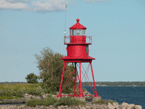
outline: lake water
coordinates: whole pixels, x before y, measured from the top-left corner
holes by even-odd
[[[101,86],[97,86],[96,89],[97,87],[97,92],[99,96],[103,99],[116,101],[120,104],[124,102],[131,104],[140,105],[142,106],[142,109],[145,109],[145,87],[118,87],[104,86],[104,88]],[[92,89],[88,86],[84,87],[91,93],[93,94],[93,93]]]

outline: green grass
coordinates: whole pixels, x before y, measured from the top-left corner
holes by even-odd
[[[28,84],[30,83],[26,84],[21,84],[21,83],[19,84],[0,84],[0,100],[7,99],[18,99],[22,97],[24,97],[22,96],[26,93],[33,95],[40,95],[40,96],[44,93],[43,88],[42,90],[40,86],[38,82],[38,84]]]
[[[56,107],[63,105],[63,106],[67,105],[68,106],[74,106],[83,105],[81,106],[86,105],[86,103],[82,101],[74,99],[73,99],[70,97],[63,97],[58,100],[57,99],[52,97],[53,96],[49,96],[49,97],[44,98],[46,99],[40,100],[39,100],[35,98],[31,99],[27,101],[26,102],[26,106],[36,107],[34,106],[39,105],[46,105],[44,106],[54,105]]]
[[[33,89],[39,86],[39,84],[29,84],[31,83],[25,84],[20,84],[22,83],[18,84],[0,84],[0,90],[20,90],[18,89],[27,90],[25,91],[32,89]]]

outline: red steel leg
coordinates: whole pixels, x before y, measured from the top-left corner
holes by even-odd
[[[65,67],[66,62],[64,62],[62,75],[61,80],[59,91],[59,95],[58,93],[57,97],[62,97],[61,92],[62,94],[62,88],[61,90],[62,86],[63,79]]]
[[[97,94],[97,92],[95,82],[93,70],[92,65],[92,60],[90,63],[91,69],[93,80],[95,91],[95,95],[93,96],[98,97],[99,97]]]
[[[81,62],[79,62],[80,75],[80,90],[79,97],[84,97],[81,84]]]
[[[74,93],[73,97],[77,97],[76,90],[76,80],[77,82],[76,73],[76,61],[75,64],[75,71],[74,69],[75,74],[74,87]]]

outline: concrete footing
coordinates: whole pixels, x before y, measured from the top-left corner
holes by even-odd
[[[86,97],[73,97],[71,98],[77,99],[81,101],[86,101],[87,100]],[[90,97],[93,99],[89,99],[93,101],[91,102],[94,102],[102,99],[100,98],[102,97]]]
[[[71,97],[74,99],[80,100],[81,101],[85,101],[85,97]]]
[[[102,97],[93,97],[92,102],[94,102],[102,99],[100,98]]]

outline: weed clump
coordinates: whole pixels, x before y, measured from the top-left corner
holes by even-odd
[[[111,100],[106,100],[100,99],[102,100],[99,100],[91,103],[94,104],[95,103],[100,104],[104,104],[108,105],[108,103],[114,104],[113,103],[113,101]]]
[[[43,99],[43,104],[46,106],[52,105],[56,103],[57,101],[57,99],[52,97],[53,96],[50,96]]]
[[[27,101],[26,102],[26,106],[36,107],[34,106],[38,105],[43,105],[43,101],[41,100],[35,99],[37,98],[32,98],[34,99],[31,99]]]
[[[35,107],[37,105],[43,105],[47,106],[55,104],[57,101],[57,99],[52,97],[53,96],[50,96],[43,99],[44,100],[39,100],[35,98],[31,98],[30,100],[26,101],[26,105],[28,106]]]

